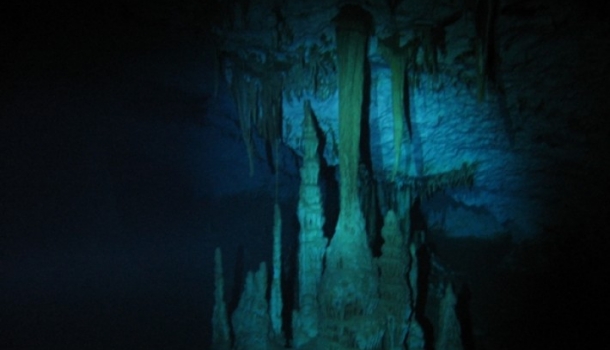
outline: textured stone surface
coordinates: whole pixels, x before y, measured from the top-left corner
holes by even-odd
[[[460,168],[464,163],[476,165],[473,186],[447,189],[440,197],[425,200],[422,206],[429,225],[446,230],[449,234],[485,236],[508,231],[520,238],[534,236],[567,212],[565,208],[575,203],[564,193],[566,184],[577,184],[586,176],[587,168],[598,169],[600,151],[591,156],[591,151],[605,146],[602,135],[608,132],[608,123],[602,120],[604,92],[609,88],[608,77],[610,69],[605,57],[610,45],[603,37],[609,25],[595,15],[595,9],[567,1],[499,1],[494,13],[489,54],[493,63],[482,100],[480,94],[476,43],[480,40],[481,12],[469,2],[440,1],[433,3],[412,0],[398,2],[393,18],[387,2],[373,1],[362,6],[374,16],[375,27],[368,51],[370,82],[368,109],[374,177],[380,181],[387,181],[394,165],[394,128],[391,110],[391,71],[379,51],[379,41],[388,37],[398,28],[400,44],[419,43],[407,67],[409,91],[407,119],[410,123],[410,137],[403,137],[397,183],[448,172]],[[332,20],[342,1],[321,4],[292,2],[281,10],[283,33],[290,33],[284,44],[268,45],[265,40],[274,26],[264,21],[259,21],[260,30],[231,32],[238,40],[227,46],[245,57],[249,51],[292,67],[285,71],[283,141],[300,155],[303,118],[302,103],[308,99],[327,142],[322,153],[328,164],[337,166],[338,122],[338,100],[334,54],[335,46]],[[263,15],[265,3],[254,1],[251,16]],[[429,68],[430,51],[435,55],[435,64]],[[430,37],[432,50],[426,51],[426,42]]]

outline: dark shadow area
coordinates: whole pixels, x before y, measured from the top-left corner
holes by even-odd
[[[431,321],[426,314],[429,297],[430,275],[432,271],[431,256],[427,246],[423,244],[418,250],[416,254],[419,266],[419,271],[417,281],[417,288],[418,290],[415,305],[415,318],[420,325],[424,333],[425,349],[430,350],[434,349],[434,327]]]
[[[420,231],[428,232],[428,225],[426,221],[425,217],[421,209],[421,197],[418,196],[414,201],[410,209],[410,229],[412,233]]]
[[[282,272],[282,296],[283,300],[282,319],[283,323],[282,328],[286,341],[286,345],[290,344],[293,336],[292,331],[292,315],[297,306],[298,300],[296,299],[298,288],[298,272],[296,268],[298,265],[298,253],[295,245],[293,245],[284,250],[286,252],[283,259]]]
[[[465,349],[513,349],[566,348],[586,344],[593,345],[593,341],[603,334],[603,325],[595,320],[603,318],[602,304],[608,289],[604,277],[609,273],[602,252],[608,245],[590,232],[564,226],[551,228],[541,237],[517,243],[512,241],[509,235],[501,235],[494,239],[458,238],[448,238],[433,232],[430,236],[437,261],[455,282],[461,284],[456,311],[462,326],[462,341]],[[592,235],[598,243],[597,247],[590,240]],[[439,283],[432,278],[431,286]]]
[[[462,342],[464,350],[475,350],[475,342],[473,334],[472,323],[470,311],[470,306],[471,292],[467,284],[463,284],[457,296],[456,314],[460,323],[461,328],[461,332]]]
[[[335,172],[338,171],[338,167],[326,167],[321,164],[320,173],[320,189],[321,191],[323,204],[325,221],[323,226],[324,236],[330,240],[334,234],[339,214],[339,184],[336,178]]]

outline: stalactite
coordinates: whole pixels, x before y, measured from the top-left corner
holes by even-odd
[[[404,79],[406,60],[402,55],[392,55],[391,61],[392,81],[392,109],[394,118],[394,141],[395,155],[394,166],[392,174],[392,179],[394,179],[397,173],[400,162],[401,152],[401,147],[404,130]]]
[[[477,85],[477,98],[479,102],[483,101],[485,97],[486,85],[486,70],[485,66],[486,56],[484,46],[482,39],[477,39],[476,42],[477,68],[477,79],[476,77]]]
[[[278,140],[281,141],[282,123],[282,77],[274,72],[264,74],[262,80],[263,82],[258,101],[260,113],[256,122],[257,130],[272,151],[268,153],[268,158],[277,157]],[[272,71],[273,65],[269,64],[267,70]],[[272,159],[268,159],[270,165],[275,163]]]
[[[394,128],[394,152],[395,158],[391,178],[392,182],[395,178],[400,164],[401,152],[401,147],[405,133],[404,91],[405,87],[405,75],[408,52],[408,48],[399,48],[399,36],[396,34],[389,38],[381,41],[380,50],[386,61],[389,63],[392,75],[391,77],[392,89],[392,109]]]
[[[378,210],[379,211],[376,192],[376,184],[375,184],[371,174],[365,165],[362,162],[359,167],[359,197],[362,208],[362,211],[365,217],[366,227],[366,231],[369,243],[372,245],[377,235]]]
[[[464,162],[460,168],[436,174],[416,177],[406,177],[394,182],[388,181],[384,182],[379,185],[379,199],[380,207],[384,210],[393,209],[402,215],[408,206],[407,197],[410,196],[411,200],[419,196],[423,198],[428,198],[439,192],[452,188],[471,187],[474,185],[475,175],[478,168],[478,162],[472,162],[470,163]]]
[[[370,24],[360,23],[361,18],[354,17],[348,18],[343,18],[336,20],[341,23],[341,28],[337,30],[337,48],[339,99],[339,162],[341,178],[340,203],[341,208],[351,207],[346,203],[357,201],[357,183],[362,109],[364,85],[364,62],[366,55],[367,36],[370,29]]]
[[[250,176],[252,176],[254,171],[254,146],[252,138],[252,129],[253,121],[256,120],[257,108],[257,87],[255,81],[244,76],[244,74],[237,74],[233,72],[231,87],[236,101],[239,117],[241,131],[243,139],[245,143],[249,162],[249,166]]]
[[[281,77],[274,73],[270,74],[267,74],[261,79],[263,82],[260,94],[260,99],[259,103],[261,112],[257,119],[256,123],[259,134],[268,142],[272,143],[281,138],[281,131],[282,113],[281,109],[282,101],[282,86]]]
[[[366,238],[364,219],[359,202],[357,185],[360,132],[360,121],[362,109],[364,74],[364,62],[371,21],[369,13],[357,7],[348,5],[343,7],[335,20],[337,27],[337,45],[339,88],[339,132],[340,196],[340,211],[335,233],[326,251],[326,263],[319,294],[321,316],[320,333],[321,343],[319,348],[334,349],[372,349],[377,347],[383,334],[383,326],[375,312],[379,302],[378,287],[378,274]]]
[[[221,60],[217,49],[215,45],[212,45],[212,53],[214,65],[213,72],[214,77],[213,79],[214,81],[213,86],[213,96],[215,100],[218,96],[218,92],[219,90],[221,71]]]
[[[477,57],[477,96],[479,101],[484,101],[486,94],[487,82],[492,76],[492,68],[490,65],[490,57],[494,54],[492,46],[493,40],[494,13],[496,6],[495,0],[482,0],[477,2],[477,6],[475,16],[475,23],[477,34],[475,45],[475,50]]]
[[[230,72],[231,89],[236,102],[239,118],[239,122],[249,161],[250,177],[254,171],[254,164],[255,150],[253,137],[255,130],[266,143],[268,147],[273,148],[276,141],[282,138],[282,100],[284,84],[282,74],[277,73],[287,69],[281,63],[267,59],[254,55],[253,59],[248,61],[240,56],[231,58],[235,65]],[[272,165],[272,159],[268,160]]]
[[[438,72],[437,47],[434,41],[434,36],[433,34],[434,28],[432,25],[428,25],[421,30],[421,42],[423,53],[423,66],[424,70],[433,76],[436,76]]]

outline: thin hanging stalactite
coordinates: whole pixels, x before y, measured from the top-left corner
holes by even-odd
[[[237,104],[240,126],[242,133],[242,137],[246,146],[249,164],[249,172],[250,176],[253,176],[254,170],[254,146],[252,138],[252,124],[256,117],[257,95],[257,88],[254,81],[243,78],[238,78],[236,73],[233,76],[231,87]]]
[[[405,133],[405,124],[404,97],[406,64],[409,52],[408,48],[400,48],[398,34],[396,34],[386,40],[381,41],[380,50],[382,54],[390,66],[391,71],[392,103],[392,109],[394,128],[394,164],[391,176],[391,181],[395,180],[400,163],[401,153],[401,147]]]

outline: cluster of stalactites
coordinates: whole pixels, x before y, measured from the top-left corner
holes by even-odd
[[[250,174],[252,177],[254,170],[254,164],[255,150],[253,138],[255,129],[260,136],[274,148],[277,147],[277,141],[281,140],[282,120],[282,81],[280,75],[267,72],[260,77],[258,77],[236,69],[232,74],[230,84],[237,106],[242,137],[246,146],[249,163]]]
[[[250,176],[252,176],[254,171],[254,147],[252,138],[253,136],[253,123],[256,119],[257,112],[256,108],[257,102],[257,85],[255,81],[251,79],[249,79],[244,75],[239,76],[234,73],[231,86],[236,102],[239,118],[241,132],[245,144],[249,162],[249,168]]]
[[[460,167],[448,171],[431,174],[425,174],[418,176],[408,177],[404,176],[394,181],[377,181],[377,191],[380,207],[383,212],[393,209],[400,218],[408,218],[409,211],[415,198],[425,199],[445,190],[457,188],[471,188],[474,184],[476,172],[479,164],[475,162],[464,162]]]

